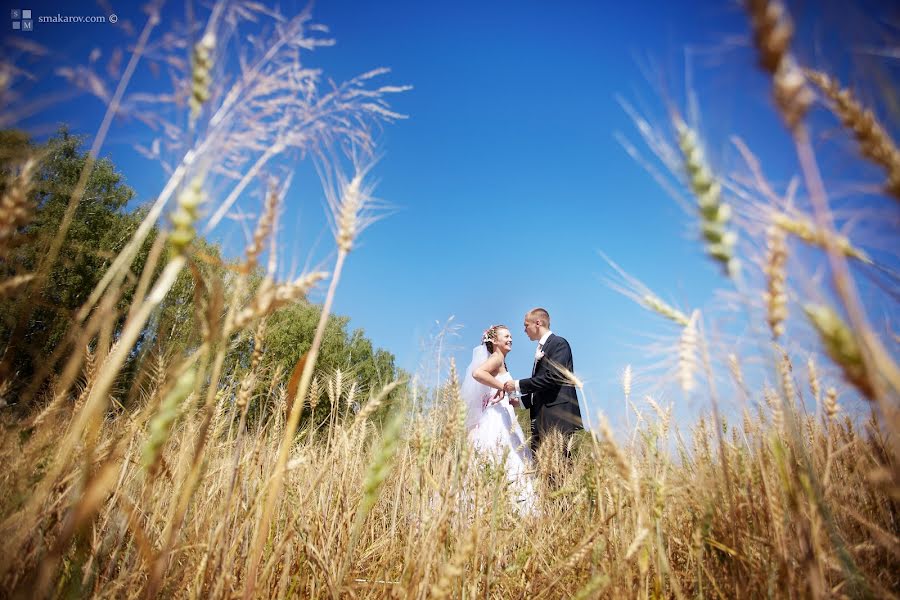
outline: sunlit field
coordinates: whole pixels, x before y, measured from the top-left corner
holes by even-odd
[[[610,286],[645,308],[647,322],[668,329],[657,389],[672,390],[668,396],[636,398],[631,366],[624,370],[617,404],[626,406],[628,429],[614,427],[600,410],[585,410],[586,430],[544,441],[532,470],[538,501],[530,512],[515,504],[502,469],[471,450],[459,386],[460,368],[438,350],[423,373],[408,373],[331,311],[345,265],[357,256],[359,237],[386,215],[377,195],[377,130],[400,118],[388,101],[407,90],[381,69],[339,83],[302,66],[299,56],[330,41],[307,13],[286,16],[244,3],[220,2],[196,15],[202,21],[189,38],[177,27],[163,37],[153,7],[111,81],[87,68],[71,76],[105,100],[108,118],[87,144],[64,126],[42,142],[17,128],[21,114],[0,114],[0,344],[0,464],[0,596],[14,598],[383,598],[586,598],[895,597],[900,594],[900,370],[897,365],[897,257],[895,244],[900,204],[900,153],[887,124],[834,74],[802,65],[792,52],[790,16],[780,2],[748,1],[746,36],[771,84],[772,106],[798,171],[786,186],[769,180],[769,159],[738,138],[729,141],[742,166],[740,173],[718,173],[693,111],[661,93],[665,119],[650,119],[622,99],[636,130],[623,149],[685,207],[684,225],[721,274],[721,293],[700,309],[674,306],[628,271],[628,255],[607,259]],[[284,158],[312,161],[322,180],[333,250],[326,263],[279,280],[278,224],[292,176]],[[123,106],[166,135],[166,149],[177,156],[152,203],[129,211],[132,193],[110,159],[95,158]],[[841,139],[867,178],[866,202],[833,204],[830,174],[819,167],[816,122]],[[251,190],[257,206],[242,254],[226,257],[208,235]],[[173,89],[130,97],[129,81],[144,52],[168,59]],[[1,106],[21,106],[23,71],[6,57],[0,60]],[[693,423],[674,418],[673,398],[689,397],[704,408]],[[739,352],[714,314],[746,318]],[[575,373],[562,374],[590,401],[593,390]],[[234,35],[248,26],[259,35]],[[306,301],[315,289],[323,302]]]

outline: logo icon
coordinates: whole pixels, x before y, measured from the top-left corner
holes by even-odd
[[[33,31],[32,9],[26,9],[22,10],[18,9],[11,9],[10,14],[11,14],[12,30]]]

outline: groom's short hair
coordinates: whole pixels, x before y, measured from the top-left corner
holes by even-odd
[[[528,317],[532,319],[540,319],[546,327],[550,328],[550,316],[547,310],[543,308],[534,308],[528,312]]]

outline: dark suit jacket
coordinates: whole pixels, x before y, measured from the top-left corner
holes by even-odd
[[[551,429],[555,428],[568,435],[583,427],[575,387],[566,383],[566,379],[552,364],[558,364],[573,372],[574,370],[571,348],[564,338],[551,333],[542,349],[544,355],[537,363],[532,377],[518,381],[524,407],[530,409],[532,428],[532,447],[536,450],[541,440]]]

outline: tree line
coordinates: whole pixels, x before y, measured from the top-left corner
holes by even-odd
[[[61,226],[69,200],[88,158],[83,139],[62,126],[48,141],[37,143],[18,130],[0,131],[0,195],[6,200],[16,195],[14,189],[25,165],[31,158],[33,169],[18,205],[0,206],[0,281],[0,323],[0,379],[4,402],[23,414],[32,411],[42,395],[26,391],[52,393],[52,383],[75,339],[73,318],[102,277],[109,264],[127,243],[145,215],[145,207],[128,208],[136,194],[109,158],[96,159],[57,260],[47,271],[45,281],[35,286],[31,280]],[[197,304],[197,281],[215,281],[226,289],[238,264],[225,258],[219,245],[198,237],[195,242],[193,268],[202,272],[200,277],[186,269],[145,328],[117,382],[118,405],[133,403],[154,373],[154,364],[176,357],[200,343],[202,322]],[[340,369],[346,381],[355,380],[360,395],[384,385],[399,376],[392,353],[374,346],[362,329],[351,329],[348,316],[331,316],[316,368],[324,378]],[[264,374],[289,376],[299,358],[310,347],[321,307],[303,300],[282,308],[267,319],[261,367]],[[129,310],[137,283],[159,231],[158,226],[144,243],[132,265],[130,276],[101,334],[113,341]],[[249,367],[254,344],[252,330],[228,342],[225,382],[239,382]],[[333,406],[328,402],[312,402],[317,408],[316,419],[326,419]],[[262,282],[264,274],[259,268],[249,276],[255,287]],[[224,312],[225,306],[205,306],[200,309]],[[96,338],[87,345],[102,343]]]

